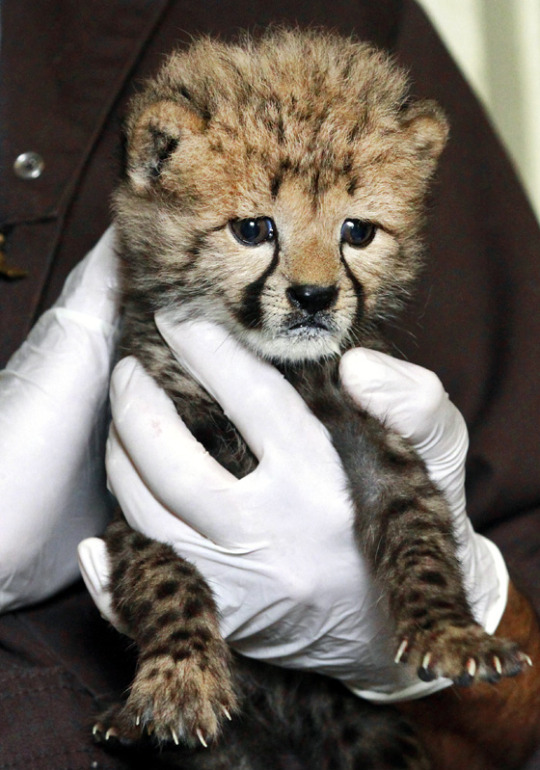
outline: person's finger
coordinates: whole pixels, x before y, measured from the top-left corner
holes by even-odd
[[[111,490],[126,511],[141,509],[141,503],[136,498],[144,495],[143,486],[147,490],[149,506],[154,498],[166,509],[182,519],[199,532],[223,547],[243,549],[250,540],[249,532],[253,530],[253,511],[244,510],[235,491],[239,481],[218,463],[193,436],[177,413],[171,400],[134,358],[126,358],[117,365],[111,383],[111,405],[114,429],[111,433],[107,453],[107,467]],[[225,509],[228,517],[222,516]]]
[[[340,363],[340,376],[345,387],[355,402],[405,437],[414,441],[425,440],[433,428],[433,417],[448,398],[440,381],[433,372],[412,363],[401,361],[381,352],[362,348],[356,348],[345,353]]]
[[[320,440],[321,434],[326,435],[323,427],[314,417],[300,396],[275,367],[259,359],[252,353],[243,347],[221,326],[201,321],[183,321],[176,324],[170,312],[160,311],[156,316],[156,322],[162,335],[183,367],[219,402],[225,413],[241,433],[255,455],[260,459],[273,447],[277,447],[281,456],[286,445],[290,454],[303,454],[306,447]]]
[[[237,506],[234,491],[229,494],[220,489],[217,493],[201,487],[195,497],[190,492],[185,495],[183,489],[173,490],[174,494],[163,495],[164,487],[159,468],[151,473],[149,480],[154,486],[149,487],[138,471],[120,441],[113,426],[107,443],[106,460],[109,489],[115,497],[131,527],[154,539],[164,542],[187,543],[190,547],[212,541],[213,547],[228,553],[245,553],[257,546],[246,532],[247,510],[245,516],[243,510]],[[222,515],[227,509],[227,516]]]

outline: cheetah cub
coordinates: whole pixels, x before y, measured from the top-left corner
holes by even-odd
[[[336,369],[341,352],[356,345],[382,348],[381,323],[398,310],[420,265],[423,196],[447,137],[447,120],[434,102],[409,100],[407,78],[388,56],[366,44],[324,33],[279,30],[232,45],[204,38],[173,54],[158,75],[133,102],[127,125],[127,170],[114,200],[122,266],[125,325],[123,351],[135,355],[168,393],[191,431],[226,468],[241,477],[255,468],[255,458],[217,404],[178,365],[157,331],[153,318],[159,308],[175,308],[221,324],[244,345],[279,368],[329,430],[349,479],[356,539],[387,602],[395,628],[396,658],[426,681],[443,675],[461,684],[518,674],[525,659],[513,643],[489,636],[475,623],[464,590],[446,501],[427,476],[424,465],[407,442],[353,404],[341,388]],[[131,531],[120,515],[105,535],[112,564],[111,588],[116,612],[135,639],[139,653],[137,672],[125,704],[108,709],[95,728],[99,736],[126,741],[151,739],[176,756],[184,768],[280,766],[271,733],[305,759],[307,767],[429,768],[429,762],[409,726],[393,710],[369,707],[330,680],[234,658],[221,637],[212,594],[197,570],[166,547]]]

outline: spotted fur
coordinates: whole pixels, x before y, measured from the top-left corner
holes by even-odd
[[[489,636],[475,623],[465,595],[450,518],[444,498],[428,478],[423,463],[407,442],[351,403],[338,382],[337,361],[343,350],[358,344],[381,348],[380,324],[398,311],[418,270],[421,254],[422,200],[447,136],[446,120],[434,102],[410,100],[406,75],[387,55],[361,43],[318,32],[279,31],[231,45],[204,38],[172,56],[134,102],[127,125],[128,150],[126,177],[114,196],[125,301],[124,349],[137,356],[170,395],[192,432],[223,465],[240,477],[255,468],[255,458],[217,404],[181,369],[158,334],[152,316],[163,307],[218,322],[246,346],[281,369],[330,432],[349,479],[357,542],[369,563],[395,623],[397,658],[427,680],[443,674],[462,684],[518,673],[523,662],[515,645]],[[132,739],[151,731],[162,743],[213,744],[211,752],[179,753],[182,768],[269,767],[261,746],[276,732],[314,767],[428,768],[429,762],[409,729],[391,710],[372,710],[334,684],[306,675],[279,672],[238,660],[234,665],[219,632],[213,599],[201,576],[168,548],[134,534],[121,519],[109,529],[107,540],[113,567],[111,586],[115,608],[140,647],[139,668],[126,704],[103,715],[97,732]],[[259,221],[273,234],[255,245],[239,241],[238,226],[247,219],[256,234]],[[347,224],[365,238],[353,244],[342,228]],[[244,725],[266,725],[255,738]],[[247,722],[234,717],[241,708]]]

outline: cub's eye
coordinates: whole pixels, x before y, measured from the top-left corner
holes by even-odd
[[[229,224],[231,230],[237,240],[244,245],[249,246],[256,246],[264,242],[271,241],[275,239],[275,226],[273,220],[267,217],[260,217],[258,218],[253,218],[233,220]]]
[[[372,241],[375,235],[377,228],[373,223],[356,219],[347,219],[343,224],[341,230],[341,240],[354,247],[360,248],[365,247]]]

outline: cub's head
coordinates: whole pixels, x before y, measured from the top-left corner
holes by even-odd
[[[446,120],[433,102],[409,102],[406,76],[386,55],[366,45],[327,34],[280,31],[232,46],[205,39],[171,56],[158,76],[134,102],[127,126],[127,177],[116,194],[115,205],[125,268],[126,307],[144,305],[147,313],[160,307],[177,307],[219,322],[259,355],[277,361],[299,361],[330,356],[363,339],[386,314],[393,313],[417,269],[423,196],[447,136]]]

